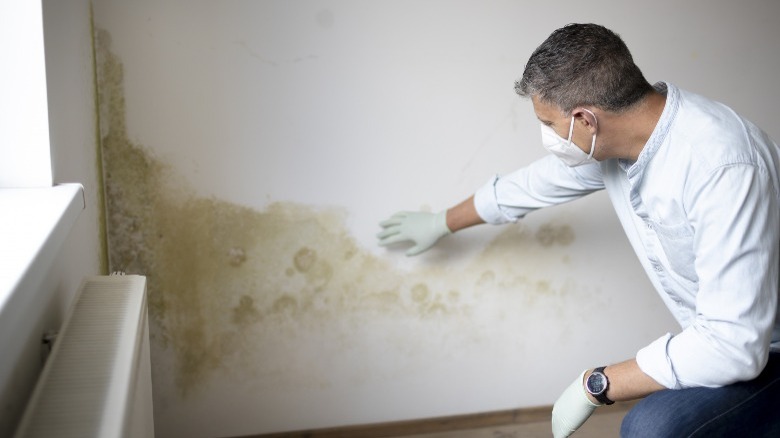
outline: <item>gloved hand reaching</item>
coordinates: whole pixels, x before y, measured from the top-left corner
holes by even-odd
[[[555,438],[560,438],[567,437],[576,431],[590,417],[593,412],[599,405],[590,401],[586,394],[583,381],[586,370],[562,393],[554,405],[552,413],[552,431]]]
[[[380,246],[386,246],[397,243],[410,241],[415,245],[406,252],[406,256],[413,256],[422,253],[431,247],[444,236],[451,233],[446,223],[446,210],[437,213],[415,212],[399,212],[379,224],[384,229],[377,236]]]

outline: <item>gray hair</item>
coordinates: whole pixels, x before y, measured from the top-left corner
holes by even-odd
[[[522,78],[515,83],[515,90],[520,96],[527,97],[535,96],[544,102],[555,105],[565,113],[570,113],[575,107],[588,105],[614,112],[621,112],[631,107],[653,89],[634,62],[630,52],[625,44],[617,34],[602,26],[594,24],[570,24],[553,32],[533,53],[526,64]]]

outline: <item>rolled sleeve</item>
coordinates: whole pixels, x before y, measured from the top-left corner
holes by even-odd
[[[757,346],[744,346],[730,345],[721,341],[706,339],[709,335],[704,333],[707,329],[697,323],[676,336],[666,334],[639,351],[636,356],[637,364],[643,372],[665,387],[671,389],[681,389],[693,387],[720,387],[741,381],[751,380],[759,374],[766,364],[768,356],[768,349]]]
[[[669,389],[681,389],[670,359],[667,352],[669,342],[672,338],[672,334],[667,333],[638,352],[636,358],[639,368],[646,374],[652,378],[661,385]]]
[[[528,166],[505,176],[495,176],[475,192],[474,204],[478,214],[488,224],[500,224],[514,222],[536,209],[564,203],[604,188],[600,165],[594,164],[571,168],[562,163],[557,157],[550,155],[534,162]]]
[[[503,214],[500,208],[496,194],[496,185],[500,176],[496,175],[476,191],[474,197],[474,204],[477,212],[481,219],[490,224],[499,224],[517,221],[517,218],[508,217]]]

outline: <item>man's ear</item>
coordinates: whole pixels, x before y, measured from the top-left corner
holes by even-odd
[[[588,129],[593,133],[597,130],[598,122],[596,117],[592,110],[582,107],[577,107],[572,111],[572,115],[578,123],[581,123]]]

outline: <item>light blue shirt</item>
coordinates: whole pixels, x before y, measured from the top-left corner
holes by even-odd
[[[484,221],[495,224],[513,222],[535,209],[567,202],[598,190],[606,189],[622,225],[649,278],[683,330],[678,334],[666,334],[639,351],[636,358],[641,369],[660,384],[673,389],[701,386],[716,387],[755,378],[765,366],[770,349],[780,349],[780,320],[777,307],[780,240],[780,150],[768,135],[724,105],[660,82],[655,88],[668,95],[663,114],[635,163],[614,159],[571,169],[551,154],[505,177],[495,177],[475,193],[475,208]]]

